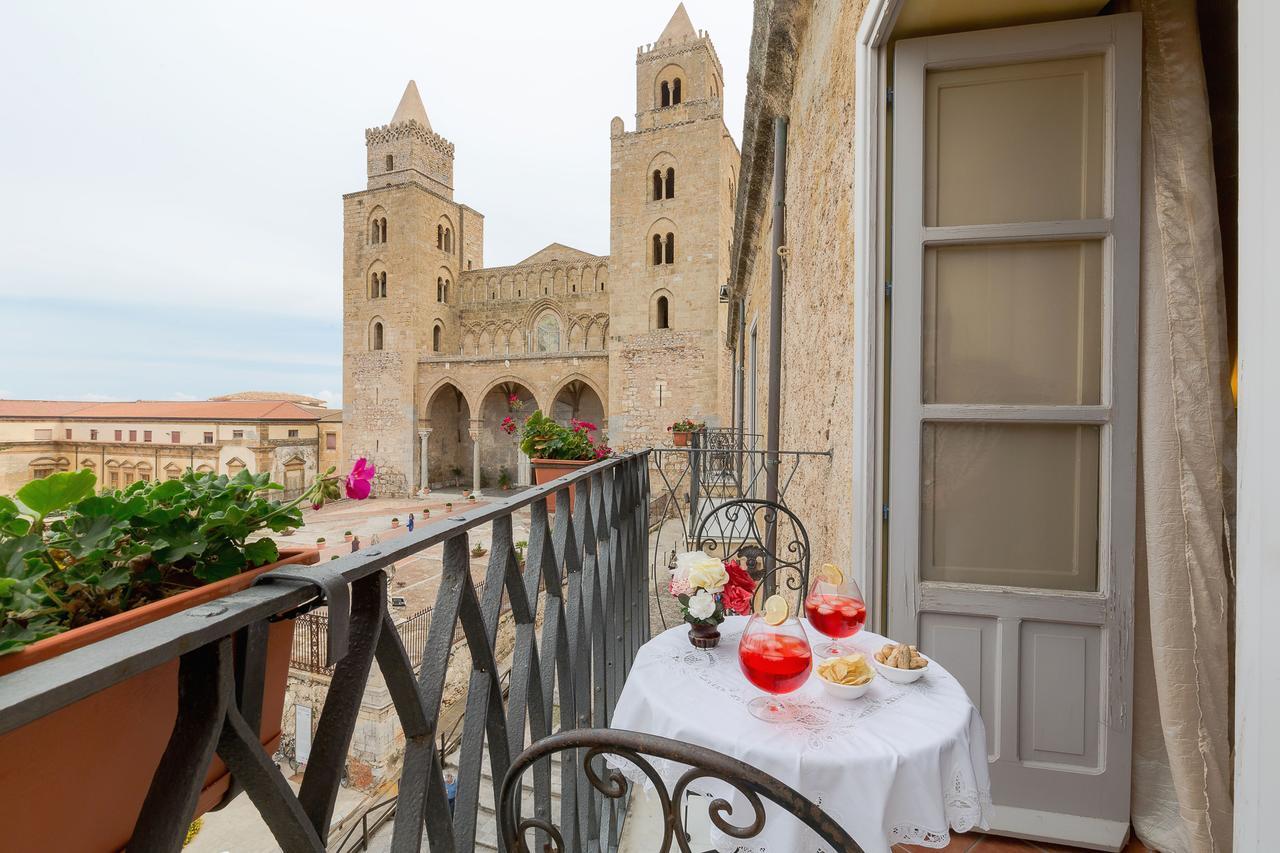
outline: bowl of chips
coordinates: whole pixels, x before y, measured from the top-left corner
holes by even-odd
[[[897,684],[908,684],[914,682],[923,676],[929,664],[929,660],[919,653],[914,645],[889,643],[874,654],[874,666],[886,679]]]
[[[865,656],[859,653],[854,653],[849,655],[829,658],[818,665],[816,669],[824,689],[831,695],[840,699],[855,699],[864,695],[869,689],[877,674]]]

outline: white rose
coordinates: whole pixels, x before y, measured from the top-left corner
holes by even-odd
[[[687,610],[691,618],[701,621],[709,618],[714,614],[716,607],[716,602],[712,594],[704,590],[700,590],[688,600]]]
[[[689,568],[688,581],[692,587],[706,590],[713,593],[721,592],[728,583],[729,577],[721,562],[713,558],[704,555],[704,559],[697,561]]]
[[[675,559],[676,563],[675,572],[682,577],[687,577],[689,571],[694,564],[711,559],[704,551],[698,550],[697,551],[685,552],[677,555]]]

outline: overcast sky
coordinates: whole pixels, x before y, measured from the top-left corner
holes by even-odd
[[[617,114],[633,129],[636,46],[656,40],[676,6],[675,2],[487,0],[473,3],[379,2],[52,2],[0,4],[0,319],[0,397],[60,399],[199,399],[240,390],[277,390],[341,399],[341,194],[365,188],[364,128],[389,122],[408,78],[416,79],[434,129],[455,144],[455,197],[486,215],[486,264],[510,264],[555,240],[598,254],[608,254],[609,122]],[[685,0],[695,27],[710,31],[726,73],[726,124],[739,142],[752,9],[748,0]]]

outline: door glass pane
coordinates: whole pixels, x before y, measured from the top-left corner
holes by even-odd
[[[953,246],[926,249],[924,266],[923,399],[926,403],[1065,404],[1100,404],[1101,338],[1101,246],[1096,240]]]
[[[1072,590],[1097,590],[1099,450],[1100,429],[1097,425],[1003,423],[933,422],[923,424],[921,564],[921,580]]]
[[[935,226],[1092,218],[1103,217],[1105,167],[1105,64],[1101,55],[1056,60],[927,72],[925,99],[925,225]]]

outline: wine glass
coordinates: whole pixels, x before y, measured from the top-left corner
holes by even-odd
[[[778,722],[795,719],[794,709],[776,697],[796,690],[807,681],[811,669],[812,655],[807,635],[797,619],[789,613],[785,603],[779,596],[773,596],[765,605],[765,609],[752,615],[739,641],[739,660],[742,672],[751,684],[771,695],[758,697],[747,704],[748,711],[760,720]],[[776,600],[782,607],[769,607]]]
[[[832,564],[825,564],[816,572],[805,602],[806,614],[811,627],[830,640],[817,643],[813,652],[823,658],[847,655],[856,650],[851,646],[838,641],[853,636],[863,628],[866,620],[866,608],[862,593],[857,583]]]

